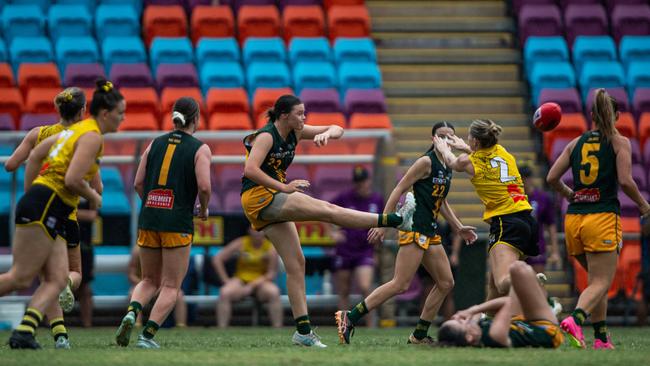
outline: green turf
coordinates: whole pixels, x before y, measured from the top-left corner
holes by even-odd
[[[411,329],[406,328],[390,329],[358,329],[351,345],[339,345],[335,329],[330,327],[322,327],[317,330],[329,349],[308,349],[290,345],[292,329],[288,328],[277,330],[266,328],[234,328],[227,330],[218,330],[214,328],[161,329],[156,338],[162,346],[162,350],[139,350],[134,347],[135,330],[129,348],[122,348],[113,344],[114,329],[104,328],[89,330],[72,328],[70,332],[74,349],[67,351],[53,349],[53,343],[46,329],[39,329],[38,339],[45,349],[40,351],[12,351],[5,345],[0,346],[0,364],[4,366],[15,365],[43,366],[48,365],[111,365],[115,366],[130,365],[248,365],[360,365],[364,366],[377,365],[505,365],[548,366],[607,365],[648,365],[650,361],[650,330],[646,328],[611,328],[617,350],[611,351],[577,350],[564,346],[557,350],[521,349],[445,349],[407,345],[406,340]],[[592,340],[590,326],[586,328],[588,345]],[[9,337],[9,332],[0,332],[2,342]]]

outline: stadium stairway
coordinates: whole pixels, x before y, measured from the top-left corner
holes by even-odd
[[[395,149],[402,172],[430,146],[429,136],[433,124],[440,121],[452,122],[456,126],[457,134],[465,138],[472,119],[489,117],[504,127],[501,143],[522,163],[527,162],[532,165],[539,184],[544,170],[536,165],[539,147],[529,127],[530,110],[527,87],[521,76],[521,51],[517,46],[515,19],[508,14],[508,1],[488,0],[470,0],[440,1],[422,0],[390,1],[372,0],[366,2],[372,18],[372,36],[376,42],[389,112],[394,127]],[[448,199],[465,224],[477,226],[483,232],[489,228],[481,219],[483,207],[466,175],[456,173]],[[558,296],[566,309],[574,304],[570,284],[571,280],[563,271],[550,271],[548,287],[551,296]]]

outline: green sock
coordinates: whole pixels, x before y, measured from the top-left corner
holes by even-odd
[[[145,338],[149,339],[153,338],[160,327],[157,323],[151,320],[148,320],[143,330],[142,334]]]
[[[607,326],[606,321],[600,321],[592,324],[594,331],[594,338],[599,339],[603,342],[607,342]]]
[[[310,333],[311,329],[310,320],[308,315],[304,315],[299,317],[295,319],[296,327],[297,330],[299,334],[305,335]]]
[[[351,309],[348,314],[348,318],[349,318],[353,325],[356,325],[359,320],[366,314],[369,312],[366,305],[365,301],[362,301]]]
[[[420,318],[413,333],[414,337],[418,339],[419,340],[424,339],[428,334],[428,330],[432,322],[424,320]]]
[[[387,214],[379,214],[378,217],[378,227],[396,227],[403,223],[403,218],[399,215],[396,213],[391,213]]]
[[[583,325],[588,315],[587,315],[585,311],[579,308],[576,308],[572,313],[571,315],[579,326]]]
[[[129,305],[127,309],[127,313],[130,312],[134,312],[134,313],[137,318],[138,314],[142,311],[142,306],[139,302],[133,301],[129,304]]]

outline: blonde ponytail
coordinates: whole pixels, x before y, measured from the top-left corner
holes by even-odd
[[[592,108],[592,117],[595,125],[602,135],[604,140],[610,141],[618,132],[614,125],[616,120],[616,111],[614,105],[617,101],[608,94],[605,89],[601,88],[596,91],[595,99]]]

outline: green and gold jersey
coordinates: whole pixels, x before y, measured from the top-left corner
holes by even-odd
[[[413,188],[416,203],[416,207],[413,218],[412,231],[431,237],[436,236],[437,224],[437,220],[441,206],[445,199],[449,191],[452,175],[452,170],[444,166],[437,157],[434,151],[430,151],[425,154],[430,160],[431,164],[431,171],[428,176],[415,182]]]

